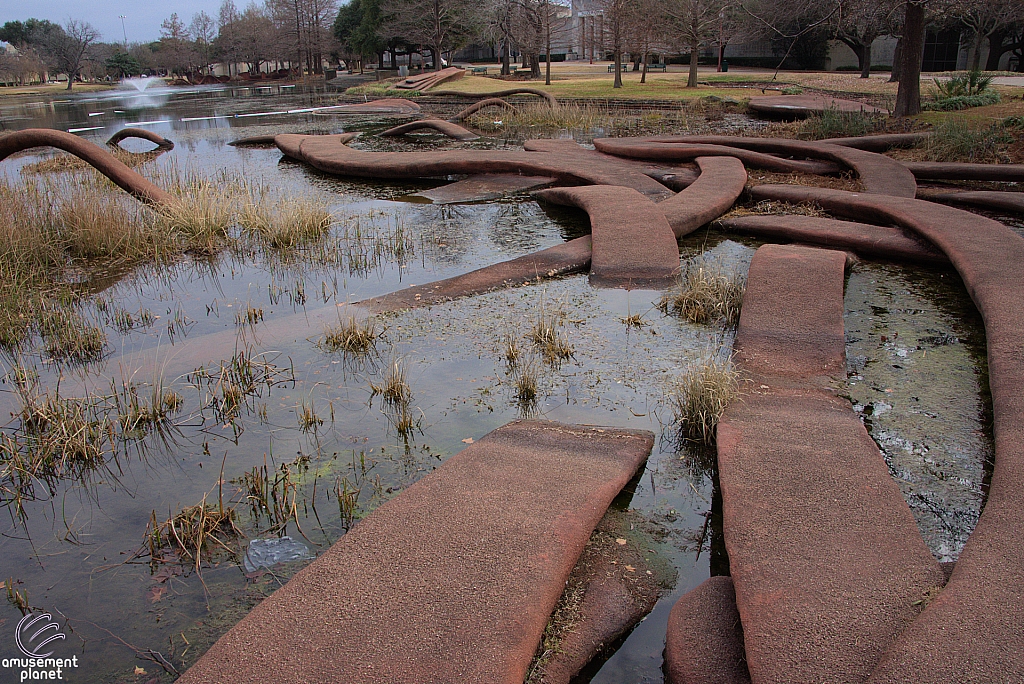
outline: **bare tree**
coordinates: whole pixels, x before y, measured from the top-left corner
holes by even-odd
[[[479,7],[470,0],[385,0],[381,5],[386,18],[381,28],[383,38],[400,37],[409,42],[427,46],[431,50],[435,70],[440,70],[443,55],[461,47],[480,33],[482,15],[478,13]]]
[[[937,14],[953,19],[967,29],[971,35],[968,69],[979,70],[983,43],[988,40],[991,52],[999,49],[994,45],[993,36],[1001,32],[999,38],[1000,48],[1006,33],[1024,21],[1024,4],[1019,0],[948,0]],[[998,52],[996,59],[996,69],[1002,52]]]
[[[915,115],[921,112],[920,79],[926,22],[926,0],[906,0],[903,17],[899,59],[898,64],[894,64],[894,69],[899,69],[899,83],[893,115],[899,117]]]
[[[202,11],[193,15],[192,19],[188,27],[188,34],[193,42],[195,51],[199,59],[199,66],[201,71],[207,69],[213,61],[213,44],[217,34],[216,21],[206,13]]]
[[[99,33],[87,22],[71,19],[65,25],[62,31],[49,31],[43,44],[48,60],[56,71],[66,73],[68,77],[68,83],[67,90],[72,90],[74,80],[79,76],[88,48],[99,38]]]
[[[844,0],[842,11],[837,15],[835,37],[848,46],[856,54],[862,78],[869,78],[871,63],[871,47],[875,39],[883,35],[892,35],[893,25],[898,3],[894,0]]]
[[[689,48],[690,60],[687,88],[696,88],[698,59],[700,47],[715,38],[719,32],[720,16],[725,10],[728,4],[727,0],[672,0],[666,7],[672,22],[673,28],[685,47]]]

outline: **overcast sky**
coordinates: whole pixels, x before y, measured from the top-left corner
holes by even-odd
[[[120,16],[125,14],[124,29],[129,42],[148,42],[160,38],[160,23],[175,11],[187,26],[193,15],[203,10],[216,20],[221,0],[171,0],[164,2],[145,0],[89,0],[74,2],[63,0],[0,0],[0,24],[13,20],[23,21],[29,18],[44,19],[64,25],[69,18],[85,20],[99,31],[103,42],[119,42],[124,41]],[[241,11],[249,0],[234,0]]]

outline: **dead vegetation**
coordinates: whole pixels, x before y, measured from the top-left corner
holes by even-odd
[[[722,359],[715,355],[708,354],[688,365],[683,374],[675,384],[669,400],[679,432],[679,436],[683,439],[709,445],[715,443],[717,424],[726,407],[738,394],[739,376],[730,359]]]
[[[734,325],[738,320],[745,288],[745,276],[737,270],[726,269],[721,261],[699,256],[685,264],[678,285],[660,298],[659,306],[663,312],[681,317],[693,323],[707,324],[721,322],[727,325]]]

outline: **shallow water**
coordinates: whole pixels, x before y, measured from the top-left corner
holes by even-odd
[[[187,567],[134,560],[153,512],[159,521],[206,498],[237,506],[240,527],[250,538],[274,536],[250,511],[237,483],[254,468],[292,464],[298,519],[282,530],[317,554],[343,534],[347,524],[334,490],[358,491],[357,519],[486,433],[522,415],[502,349],[508,335],[516,336],[539,377],[540,401],[528,413],[545,419],[652,430],[660,438],[628,504],[663,531],[657,548],[678,570],[678,583],[594,676],[596,682],[660,682],[665,623],[673,601],[708,576],[713,559],[704,531],[712,500],[711,475],[673,441],[667,395],[686,362],[731,347],[730,334],[664,317],[654,308],[660,292],[593,289],[583,274],[385,317],[386,332],[375,357],[359,363],[319,351],[315,343],[339,305],[443,278],[560,243],[588,231],[582,213],[541,206],[524,196],[488,204],[439,207],[405,200],[413,192],[440,182],[382,184],[329,177],[270,150],[227,147],[234,138],[283,131],[381,130],[379,119],[326,117],[310,112],[261,114],[334,104],[326,92],[236,91],[212,88],[149,92],[150,108],[108,93],[65,101],[0,106],[2,126],[104,127],[82,135],[100,143],[125,122],[166,121],[148,127],[176,141],[176,148],[140,170],[145,176],[172,165],[212,177],[225,170],[329,202],[337,220],[333,238],[358,223],[365,232],[402,240],[404,252],[369,265],[346,252],[310,252],[285,261],[266,254],[228,254],[94,281],[83,313],[108,333],[108,357],[83,369],[55,367],[37,353],[24,359],[39,370],[41,384],[71,396],[129,377],[142,387],[161,381],[184,397],[173,431],[125,447],[115,463],[85,484],[66,482],[47,500],[27,504],[27,523],[10,522],[0,540],[0,579],[14,577],[33,605],[67,617],[62,656],[78,655],[81,665],[71,682],[171,681],[155,663],[135,655],[152,649],[181,670],[304,562],[247,574],[239,559],[224,554],[199,574]],[[927,497],[914,511],[934,552],[954,557],[979,508],[986,443],[980,325],[955,275],[863,263],[851,276],[846,294],[851,397],[860,409],[908,498]],[[257,389],[235,421],[222,421],[209,405],[214,386],[193,374],[196,368],[216,369],[239,349],[259,353],[271,380]],[[407,441],[399,437],[370,388],[395,359],[405,365],[418,427]],[[557,314],[574,355],[556,368],[545,363],[522,335],[542,311]],[[708,251],[743,269],[757,243],[698,233],[682,243],[683,259]],[[356,144],[383,150],[452,145],[435,135],[422,142],[382,141],[366,135]],[[150,313],[150,323],[126,330],[116,312]],[[41,156],[30,153],[0,165],[9,177]],[[239,326],[236,312],[262,308],[263,322]],[[0,411],[17,411],[10,385],[0,386]],[[0,629],[13,628],[21,614],[13,606],[0,613]],[[0,657],[15,656],[13,641],[0,639]],[[638,330],[622,320],[640,312],[647,324]],[[899,331],[899,349],[878,335]],[[485,138],[472,146],[502,146],[504,141]],[[946,333],[957,342],[927,347]],[[127,141],[124,146],[144,150],[149,144]],[[302,429],[299,415],[316,417]]]

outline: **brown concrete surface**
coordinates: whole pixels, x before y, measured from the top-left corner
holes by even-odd
[[[859,102],[817,94],[802,94],[798,95],[756,96],[750,98],[748,107],[755,112],[788,118],[803,117],[833,109],[843,112],[860,112],[871,114],[889,115],[887,110],[876,107]]]
[[[469,177],[453,183],[417,193],[416,196],[427,198],[435,204],[449,204],[478,202],[498,199],[505,196],[533,189],[553,183],[555,179],[549,177],[506,174],[482,174]]]
[[[408,89],[421,91],[425,91],[436,86],[449,81],[461,79],[466,73],[463,69],[456,67],[448,67],[435,71],[425,71],[421,73],[412,75],[402,81],[397,83],[394,87],[400,89]]]
[[[891,149],[913,147],[927,139],[931,133],[923,132],[911,133],[882,134],[852,137],[821,139],[819,143],[845,146],[873,152],[884,152]]]
[[[608,287],[661,289],[669,286],[674,282],[680,271],[679,248],[673,231],[660,207],[636,191],[629,188],[610,186],[585,186],[572,188],[556,188],[534,192],[536,197],[553,203],[577,207],[587,212],[590,217],[592,248],[590,279],[593,284]]]
[[[919,189],[917,198],[933,202],[979,208],[1006,213],[1024,215],[1024,193],[1020,192],[986,191],[955,191],[927,189]]]
[[[157,145],[157,149],[164,150],[170,150],[174,148],[174,142],[167,139],[154,132],[145,129],[133,127],[127,127],[116,132],[107,140],[106,145],[112,147],[117,147],[122,140],[129,138],[137,138],[146,140]]]
[[[729,156],[738,158],[748,167],[783,173],[803,173],[819,175],[837,174],[843,172],[843,168],[831,162],[784,158],[765,153],[719,144],[709,144],[687,143],[671,144],[667,142],[644,142],[631,138],[614,138],[610,139],[595,139],[594,144],[598,150],[607,154],[637,159],[664,161],[690,161],[698,157]]]
[[[742,627],[735,601],[735,595],[732,579],[726,576],[710,578],[680,598],[673,607],[669,615],[665,651],[665,666],[666,684],[749,684],[751,680],[746,665]]]
[[[917,615],[926,592],[942,585],[942,572],[923,541],[914,520],[877,447],[849,403],[827,388],[828,379],[845,377],[845,347],[843,321],[844,254],[838,252],[790,246],[765,245],[753,257],[735,344],[735,360],[748,379],[747,390],[725,410],[717,430],[718,463],[723,503],[724,534],[743,632],[748,667],[753,683],[864,682],[893,641]]]
[[[257,682],[345,684],[408,682],[418,684],[473,682],[521,684],[550,615],[585,544],[614,497],[646,459],[655,441],[652,433],[565,425],[540,421],[513,422],[486,435],[374,512],[232,628],[178,680],[180,684]]]
[[[794,202],[813,201],[832,213],[903,226],[919,232],[948,255],[984,320],[986,335],[995,442],[995,463],[986,503],[976,527],[960,555],[948,584],[891,648],[870,681],[879,684],[901,682],[1024,682],[1024,503],[1024,359],[1020,353],[1024,330],[1024,269],[1024,239],[999,222],[972,213],[920,200],[874,196],[826,189],[764,185],[750,189],[754,199],[774,199]]]
[[[747,174],[742,162],[733,157],[701,157],[696,159],[700,174],[697,179],[672,197],[659,203],[658,207],[664,214],[677,238],[687,235],[717,218],[729,210],[744,190],[747,179]]]
[[[70,153],[84,160],[121,188],[141,201],[156,206],[174,202],[175,198],[169,193],[161,189],[140,174],[118,160],[102,148],[70,133],[48,129],[25,129],[0,137],[0,161],[17,152],[36,147],[54,147]]]
[[[501,98],[491,97],[479,101],[465,108],[448,120],[452,122],[460,122],[469,116],[487,108],[496,107],[504,109],[514,109],[514,106]]]
[[[391,137],[402,136],[416,131],[431,130],[442,134],[453,139],[463,141],[477,140],[480,136],[455,123],[438,119],[422,119],[393,127],[382,132],[380,136]]]
[[[649,524],[634,511],[620,511],[610,507],[592,535],[573,570],[541,646],[543,657],[536,660],[526,684],[568,684],[595,658],[603,654],[651,612],[660,597],[674,582],[677,573],[666,557],[657,555],[654,550],[659,544],[645,529]]]
[[[814,142],[767,138],[758,138],[734,136],[670,136],[651,138],[652,141],[666,141],[670,143],[703,144],[715,144],[759,151],[764,153],[785,156],[800,156],[812,159],[822,159],[840,164],[855,171],[866,193],[905,197],[914,197],[916,192],[916,181],[914,175],[902,164],[884,155],[847,146]]]
[[[888,260],[917,262],[931,264],[949,264],[946,255],[915,233],[905,229],[818,217],[798,215],[749,215],[724,217],[713,223],[714,227],[730,232],[770,239],[778,239],[835,249],[852,251],[858,255]]]
[[[353,149],[339,143],[337,136],[309,136],[283,134],[276,137],[278,148],[287,156],[303,161],[325,172],[337,175],[387,179],[446,176],[452,174],[506,173],[528,175],[551,176],[566,184],[597,184],[630,187],[652,198],[663,198],[672,194],[666,187],[636,169],[634,165],[613,159],[589,159],[585,165],[572,156],[548,153],[500,150],[445,150],[414,152],[367,152]]]
[[[488,292],[505,287],[520,285],[584,270],[589,267],[591,258],[591,236],[584,236],[556,246],[514,259],[478,269],[469,273],[422,285],[413,286],[391,293],[356,303],[374,313],[380,313],[428,306],[461,297]]]
[[[983,181],[1024,182],[1024,164],[987,164],[943,162],[915,162],[906,161],[901,162],[916,178],[924,180],[968,180]]]

